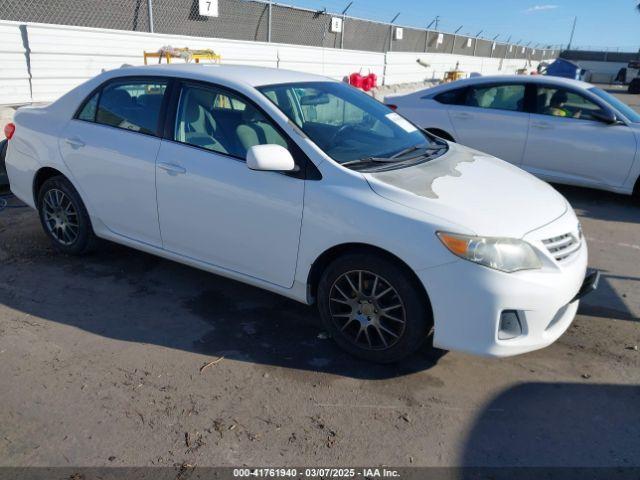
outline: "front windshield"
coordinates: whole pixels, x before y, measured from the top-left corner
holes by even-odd
[[[282,111],[315,143],[334,160],[341,163],[352,162],[363,159],[375,157],[379,158],[400,157],[406,152],[429,147],[433,145],[429,137],[403,118],[369,96],[344,83],[332,82],[306,82],[302,83],[283,84],[259,87],[260,91]]]
[[[614,96],[599,88],[594,87],[588,90],[593,93],[605,101],[621,113],[630,121],[634,123],[640,123],[640,114],[639,114],[626,104],[621,101]]]

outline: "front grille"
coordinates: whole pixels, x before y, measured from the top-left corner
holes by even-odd
[[[547,249],[556,260],[556,261],[561,262],[569,258],[579,250],[581,245],[581,241],[576,235],[569,233],[550,238],[542,241]]]

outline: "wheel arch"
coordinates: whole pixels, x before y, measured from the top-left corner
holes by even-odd
[[[313,263],[309,271],[307,281],[307,291],[308,303],[315,303],[316,299],[319,282],[322,274],[332,261],[344,255],[354,253],[368,253],[383,256],[397,264],[404,270],[422,293],[425,302],[431,313],[433,313],[429,296],[424,286],[416,274],[406,262],[396,255],[382,248],[368,244],[367,243],[343,243],[329,248],[319,255]]]
[[[33,185],[32,187],[34,203],[37,208],[38,202],[38,196],[40,189],[46,180],[56,176],[61,176],[67,179],[73,186],[73,182],[62,172],[52,167],[43,167],[38,170],[34,176],[33,181]]]
[[[453,142],[456,142],[455,138],[450,133],[445,130],[438,128],[425,128],[427,131],[445,140]]]

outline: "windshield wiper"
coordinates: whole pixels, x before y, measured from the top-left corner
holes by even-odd
[[[407,162],[428,156],[433,153],[435,153],[447,148],[447,145],[435,145],[437,146],[422,147],[414,146],[403,150],[389,157],[378,157],[374,156],[366,157],[341,163],[342,166],[350,166],[373,163],[402,163]],[[406,158],[398,158],[417,150],[423,150],[424,152],[418,155]]]
[[[394,159],[405,155],[412,152],[424,148],[422,147],[417,146],[414,146],[407,148],[400,151],[390,157],[387,158],[391,159]]]
[[[395,163],[397,160],[389,158],[377,157],[365,157],[365,158],[353,160],[341,163],[342,166],[350,166],[362,164],[375,163]]]

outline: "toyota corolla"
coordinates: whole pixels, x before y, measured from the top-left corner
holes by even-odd
[[[58,250],[68,254],[85,254],[102,238],[260,287],[308,304],[317,303],[324,326],[339,345],[355,355],[377,362],[394,362],[416,351],[432,333],[434,346],[495,357],[518,354],[548,346],[568,328],[576,313],[580,297],[595,287],[597,274],[587,273],[587,246],[575,214],[565,199],[550,186],[512,165],[486,154],[445,141],[427,133],[377,101],[347,85],[325,78],[291,71],[237,66],[176,65],[123,68],[101,74],[46,107],[21,107],[5,130],[9,141],[6,164],[12,192],[38,212],[44,231]]]

